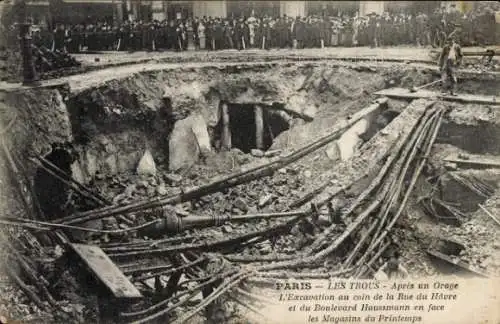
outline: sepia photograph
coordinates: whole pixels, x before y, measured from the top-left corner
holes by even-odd
[[[500,324],[500,1],[283,1],[51,0],[0,0],[0,324],[62,323],[139,324],[235,324],[342,323]]]

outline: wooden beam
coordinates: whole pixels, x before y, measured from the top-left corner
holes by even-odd
[[[264,127],[263,110],[261,106],[257,105],[256,104],[254,108],[255,116],[256,137],[256,148],[262,150],[263,150],[264,146]]]
[[[221,107],[222,121],[223,125],[221,126],[223,127],[222,132],[222,148],[226,150],[231,150],[232,144],[231,136],[230,123],[229,109],[227,103],[222,103]]]
[[[454,163],[460,165],[467,166],[468,168],[472,167],[481,168],[500,168],[500,158],[492,157],[467,157],[467,159],[460,158],[457,154],[454,154],[449,156],[444,159],[445,162]]]
[[[258,102],[246,101],[235,101],[230,103],[242,105],[242,107],[253,107],[258,104],[262,109],[270,110],[283,111],[295,118],[299,118],[303,119],[308,122],[314,120],[313,116],[294,110],[287,108],[285,102],[273,101],[264,101]]]
[[[500,56],[500,52],[498,50],[496,51],[493,49],[487,49],[489,50],[479,51],[463,51],[462,54],[464,56]],[[437,55],[438,55],[442,52],[435,50],[431,50],[431,53]]]
[[[80,244],[70,244],[70,246],[77,256],[87,265],[89,269],[110,291],[116,298],[141,298],[142,296],[138,290],[111,260],[102,250],[100,247]]]
[[[433,100],[439,99],[447,101],[450,101],[466,103],[472,103],[492,105],[500,105],[499,97],[495,96],[489,96],[466,94],[458,94],[455,96],[440,94],[442,93],[434,91],[426,90],[420,90],[416,92],[411,92],[410,89],[398,88],[392,88],[379,91],[374,94],[391,98],[404,99],[435,99]]]
[[[475,268],[471,265],[470,264],[459,259],[459,257],[452,257],[441,252],[437,251],[433,249],[428,249],[426,252],[431,256],[435,258],[443,261],[454,267],[461,269],[481,277],[489,278],[488,274],[485,273]]]

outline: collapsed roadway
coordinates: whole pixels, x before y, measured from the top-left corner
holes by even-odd
[[[202,317],[215,323],[232,316],[233,303],[257,313],[254,303],[266,302],[251,289],[272,284],[278,279],[343,278],[372,278],[396,249],[411,277],[423,277],[440,272],[488,277],[500,273],[499,246],[496,233],[500,175],[496,136],[500,135],[497,72],[479,73],[462,69],[459,95],[453,97],[441,96],[436,88],[412,92],[407,89],[431,82],[437,75],[433,67],[396,62],[348,62],[331,60],[308,62],[200,63],[178,65],[166,63],[127,65],[112,71],[98,70],[47,82],[44,86],[31,89],[9,85],[2,89],[2,115],[3,184],[2,195],[7,203],[1,219],[6,272],[42,315],[37,321],[67,320],[144,323],[200,321]]]

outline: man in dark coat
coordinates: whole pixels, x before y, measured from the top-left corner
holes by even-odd
[[[306,35],[305,23],[302,21],[300,16],[298,16],[294,22],[292,24],[292,29],[293,39],[295,40],[297,49],[298,48],[303,48]]]
[[[463,56],[462,51],[460,45],[456,41],[455,36],[452,35],[448,37],[446,45],[442,49],[439,59],[439,65],[442,77],[442,83],[444,91],[449,91],[450,95],[455,95],[455,90],[457,82],[457,79],[455,75],[455,69],[461,65]]]
[[[223,42],[223,32],[222,23],[220,19],[218,18],[215,23],[213,27],[213,36],[214,50],[218,50],[222,48]]]
[[[58,24],[56,29],[54,32],[54,50],[58,50],[63,51],[65,46],[65,40],[66,34],[65,30],[64,25],[60,24]]]
[[[193,40],[196,51],[200,49],[200,44],[199,31],[198,31],[200,24],[199,18],[197,17],[195,17],[193,23],[192,21],[193,36]]]

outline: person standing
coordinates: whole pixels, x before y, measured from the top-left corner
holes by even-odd
[[[191,26],[193,35],[193,40],[195,49],[198,50],[200,49],[200,41],[199,28],[200,22],[198,17],[195,17],[193,21]]]
[[[201,21],[200,21],[197,28],[198,30],[199,45],[199,49],[204,49],[206,48],[206,44],[205,25],[205,20]]]
[[[463,56],[461,48],[459,44],[455,41],[455,36],[451,35],[447,39],[446,45],[442,49],[439,59],[439,67],[440,67],[443,91],[449,91],[450,95],[455,95],[457,80],[455,73],[455,69],[461,65]]]
[[[57,50],[63,51],[65,47],[65,44],[66,32],[63,24],[58,24],[56,29],[54,32],[54,42],[52,50],[54,51]]]

